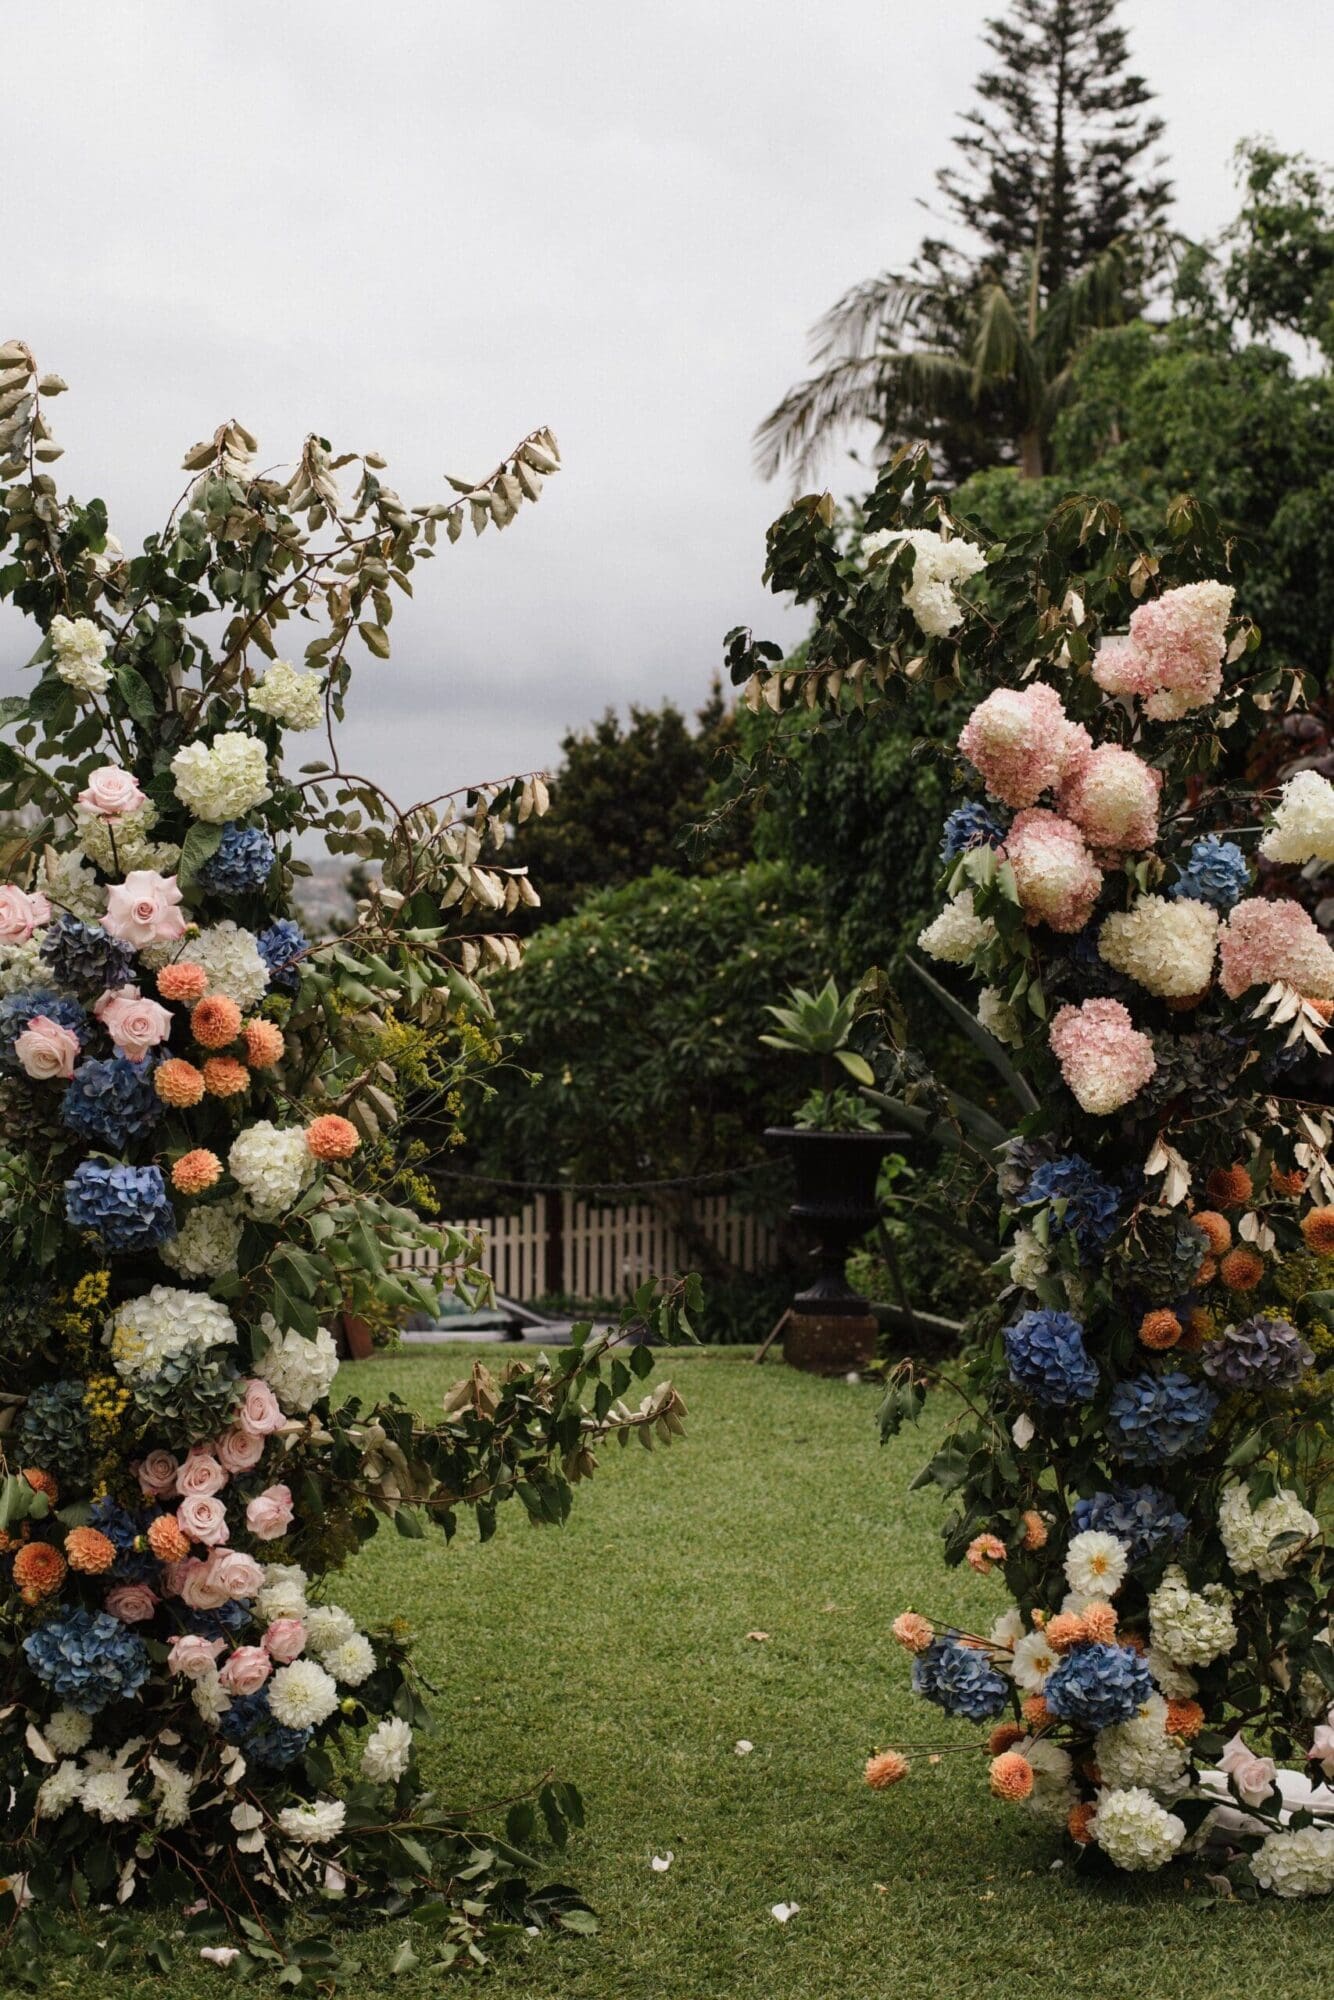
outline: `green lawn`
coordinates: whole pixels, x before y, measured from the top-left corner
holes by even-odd
[[[420,1664],[440,1689],[440,1730],[425,1748],[440,1791],[453,1802],[506,1798],[550,1766],[583,1788],[590,1824],[555,1865],[599,1910],[600,1934],[510,1944],[485,1989],[502,2000],[967,2000],[998,1991],[1045,2000],[1195,2000],[1252,1991],[1280,2000],[1329,1992],[1330,1904],[1193,1909],[1179,1874],[1165,1884],[1080,1881],[1054,1866],[1058,1837],[1023,1814],[990,1801],[981,1758],[918,1759],[906,1785],[877,1797],[861,1784],[861,1761],[875,1744],[958,1730],[908,1695],[905,1660],[886,1632],[902,1604],[978,1620],[1000,1601],[1000,1586],[939,1568],[934,1498],[904,1490],[927,1445],[915,1432],[882,1451],[875,1440],[875,1388],[820,1381],[714,1349],[666,1362],[690,1405],[690,1442],[669,1452],[613,1451],[563,1531],[534,1530],[513,1506],[490,1547],[378,1537],[338,1593],[363,1619],[407,1612],[420,1632]],[[427,1410],[478,1349],[381,1358],[347,1369],[339,1381],[363,1395],[395,1390]],[[359,2000],[420,2000],[444,1990],[440,1975],[387,1970],[405,1930],[396,1926],[347,1940]],[[204,1969],[170,1979],[171,2000],[228,1990],[222,1976]],[[146,1976],[99,1983],[108,2000],[162,1988]],[[769,1912],[780,1899],[801,1905],[785,1928]],[[83,1994],[77,1974],[45,1990]],[[671,1850],[671,1870],[655,1874],[649,1859]]]

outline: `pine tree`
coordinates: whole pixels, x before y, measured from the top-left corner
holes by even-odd
[[[966,113],[956,141],[963,162],[936,177],[958,235],[928,237],[908,272],[886,272],[849,290],[817,326],[811,349],[816,372],[788,393],[757,431],[757,462],[767,477],[789,462],[802,474],[834,432],[867,420],[878,425],[882,451],[910,438],[926,441],[955,478],[992,463],[1017,463],[1025,477],[1042,473],[1046,440],[1068,388],[1073,360],[1090,331],[1121,322],[1138,308],[1144,279],[1151,273],[1171,187],[1148,157],[1162,136],[1162,120],[1144,113],[1153,93],[1131,69],[1125,32],[1113,22],[1118,0],[1012,0],[1010,15],[988,22],[984,37],[997,61],[977,81],[980,104]]]

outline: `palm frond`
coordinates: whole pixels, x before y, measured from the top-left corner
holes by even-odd
[[[1036,343],[1044,365],[1042,370],[1049,378],[1059,372],[1089,332],[1123,322],[1132,306],[1128,294],[1130,272],[1125,247],[1118,241],[1091,261],[1049,300],[1043,312]]]
[[[882,406],[882,387],[887,356],[873,355],[839,361],[793,387],[756,428],[754,462],[761,477],[771,479],[787,464],[798,481],[807,479],[829,444],[831,433],[862,421],[880,422]]]
[[[850,288],[813,327],[809,358],[814,367],[836,358],[855,359],[895,343],[914,314],[936,290],[930,282],[887,271]]]

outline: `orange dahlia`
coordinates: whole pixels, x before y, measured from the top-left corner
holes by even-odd
[[[212,1056],[206,1060],[203,1066],[203,1078],[205,1089],[209,1094],[224,1098],[238,1095],[249,1089],[251,1074],[244,1063],[232,1057]]]
[[[1175,1699],[1168,1702],[1164,1726],[1167,1735],[1191,1740],[1200,1733],[1205,1721],[1204,1709],[1197,1701],[1186,1699]]]
[[[994,1533],[984,1532],[974,1537],[966,1549],[966,1561],[978,1574],[987,1575],[999,1563],[1004,1560],[1006,1552],[1004,1543]]]
[[[88,1527],[76,1527],[66,1536],[65,1555],[70,1567],[79,1572],[91,1575],[101,1574],[110,1569],[116,1560],[116,1548],[110,1538],[96,1529]]]
[[[1092,1802],[1081,1802],[1071,1807],[1067,1819],[1067,1829],[1071,1838],[1079,1845],[1089,1845],[1093,1838],[1092,1822],[1096,1812],[1096,1804]]]
[[[1181,1322],[1175,1313],[1167,1309],[1158,1309],[1144,1315],[1138,1331],[1140,1343],[1151,1350],[1160,1351],[1170,1349],[1180,1340],[1182,1332]]]
[[[1025,1732],[1021,1726],[1012,1722],[997,1724],[988,1738],[988,1749],[992,1757],[997,1757],[1024,1739]]]
[[[1038,1511],[1030,1509],[1025,1511],[1021,1517],[1022,1535],[1022,1546],[1026,1551],[1033,1552],[1041,1549],[1047,1544],[1049,1532],[1046,1522]]]
[[[931,1623],[924,1617],[912,1611],[905,1611],[896,1617],[891,1628],[894,1638],[910,1652],[915,1654],[926,1651],[933,1641],[934,1633]]]
[[[360,1139],[356,1129],[349,1120],[335,1114],[325,1114],[314,1119],[306,1129],[307,1144],[312,1155],[318,1160],[331,1162],[349,1159],[359,1149]]]
[[[1217,1211],[1208,1209],[1195,1212],[1191,1220],[1207,1236],[1210,1253],[1221,1258],[1232,1246],[1232,1228],[1226,1217]]]
[[[1115,1638],[1117,1630],[1117,1615],[1112,1605],[1104,1600],[1094,1600],[1085,1606],[1081,1619],[1085,1635],[1090,1642],[1109,1643]]]
[[[1085,1639],[1086,1634],[1082,1616],[1067,1612],[1061,1612],[1052,1617],[1047,1626],[1045,1636],[1053,1651],[1059,1654],[1065,1653]]]
[[[58,1482],[50,1472],[40,1468],[31,1467],[24,1468],[21,1475],[33,1491],[42,1492],[53,1506],[57,1503],[59,1496]]]
[[[873,1790],[887,1789],[902,1780],[909,1773],[909,1761],[900,1753],[890,1750],[871,1757],[865,1767],[865,1781]]]
[[[224,994],[207,995],[194,1006],[191,1015],[191,1029],[195,1039],[201,1046],[211,1049],[221,1049],[236,1040],[240,1032],[242,1018],[238,1005]]]
[[[198,1195],[214,1185],[222,1174],[222,1162],[210,1149],[198,1148],[184,1154],[171,1167],[171,1181],[176,1190],[188,1196]]]
[[[1215,1332],[1215,1324],[1212,1314],[1205,1308],[1197,1306],[1190,1309],[1185,1315],[1180,1345],[1182,1351],[1198,1351]]]
[[[1046,1727],[1054,1720],[1044,1696],[1039,1692],[1026,1697],[1022,1704],[1022,1713],[1026,1722],[1031,1729],[1041,1729]]]
[[[45,1542],[33,1541],[22,1546],[14,1558],[13,1570],[14,1582],[27,1602],[33,1603],[58,1591],[65,1578],[67,1565],[59,1550]]]
[[[1322,1206],[1310,1209],[1300,1222],[1301,1233],[1308,1248],[1320,1256],[1334,1254],[1334,1207]]]
[[[1209,1174],[1206,1185],[1210,1198],[1223,1208],[1237,1207],[1250,1200],[1253,1192],[1253,1186],[1250,1174],[1244,1166],[1238,1165],[1232,1167],[1217,1169]]]
[[[147,1539],[151,1552],[160,1562],[167,1563],[182,1560],[190,1554],[191,1544],[172,1514],[163,1514],[156,1517],[148,1526]]]
[[[154,1087],[158,1096],[167,1104],[178,1109],[190,1108],[199,1102],[204,1094],[204,1081],[201,1073],[194,1064],[181,1058],[169,1058],[158,1066],[153,1074]]]
[[[156,984],[159,993],[164,1000],[190,1004],[200,999],[207,989],[207,974],[202,966],[186,962],[168,964],[158,972]]]
[[[1306,1188],[1307,1178],[1306,1173],[1300,1168],[1286,1170],[1275,1167],[1271,1170],[1270,1183],[1275,1193],[1286,1199],[1299,1198]]]
[[[284,1038],[281,1030],[275,1023],[261,1019],[251,1019],[242,1024],[245,1044],[245,1059],[253,1069],[269,1067],[281,1061],[284,1051]]]
[[[1032,1765],[1018,1751],[1010,1750],[995,1758],[990,1765],[989,1786],[993,1796],[1011,1802],[1018,1802],[1028,1798],[1033,1791],[1034,1777]]]
[[[1237,1246],[1220,1261],[1219,1272],[1224,1283],[1231,1289],[1241,1291],[1253,1290],[1261,1281],[1265,1270],[1264,1260],[1258,1252],[1248,1246]]]

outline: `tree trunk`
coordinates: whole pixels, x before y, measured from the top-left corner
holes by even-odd
[[[1022,432],[1019,442],[1020,462],[1020,477],[1026,480],[1040,478],[1044,474],[1043,443],[1040,432],[1034,427]]]

